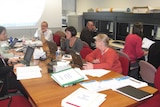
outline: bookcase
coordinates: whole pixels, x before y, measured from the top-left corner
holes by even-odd
[[[136,13],[118,12],[84,12],[83,15],[83,20],[82,24],[84,28],[87,22],[87,21],[92,20],[95,24],[98,29],[98,32],[103,33],[105,33],[109,35],[109,37],[116,40],[116,39],[125,40],[125,38],[128,34],[132,32],[132,28],[134,23],[138,22],[142,22],[144,25],[144,36],[148,38],[154,40],[158,40],[156,39],[160,38],[160,33],[158,33],[160,30],[160,13]]]

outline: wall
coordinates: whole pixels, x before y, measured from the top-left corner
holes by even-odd
[[[23,27],[11,28],[7,28],[8,37],[9,36],[17,37],[22,38],[24,35],[27,38],[31,38],[34,34],[37,28],[40,27],[41,22],[45,20],[46,22],[47,20],[50,29],[54,32],[58,30],[59,30],[63,29],[61,28],[62,24],[62,0],[46,0],[46,5],[43,13],[41,17],[35,26],[27,27]]]
[[[86,11],[90,8],[96,9],[97,8],[131,8],[135,6],[149,6],[154,7],[160,7],[160,6],[159,6],[160,2],[159,0],[118,0],[120,1],[116,0],[77,0],[77,5],[76,3],[77,7],[76,9],[78,14],[79,13],[88,12]]]

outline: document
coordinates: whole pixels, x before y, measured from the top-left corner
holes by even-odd
[[[116,89],[116,91],[131,98],[137,101],[140,101],[150,97],[153,96],[153,95],[149,93],[142,90],[136,88],[129,85],[127,86],[126,86]]]
[[[27,79],[36,78],[41,78],[42,76],[41,71],[40,73],[41,69],[39,66],[28,66],[26,67],[17,67],[16,74],[17,72],[17,80]]]
[[[149,85],[145,82],[140,81],[128,76],[124,76],[116,78],[115,78],[99,81],[94,80],[82,82],[81,81],[80,85],[89,90],[93,91],[98,92],[110,89],[115,90],[122,87],[130,85],[136,88],[140,88],[146,86],[147,86]]]
[[[106,84],[106,81],[100,81],[92,80],[90,81],[88,81],[79,83],[80,85],[89,90],[93,91],[98,92],[106,90],[111,89],[108,84],[109,83]],[[107,81],[107,82],[111,81],[109,80]]]
[[[116,90],[118,88],[123,87],[129,85],[130,85],[136,88],[140,88],[146,86],[147,86],[149,85],[145,82],[143,82],[133,78],[134,77],[127,76],[123,76],[118,78],[113,78],[113,81],[111,85],[110,83],[110,86],[112,90]]]
[[[84,77],[78,72],[72,68],[65,70],[59,72],[51,73],[51,78],[55,80],[59,85],[65,87],[73,85],[84,80]]]
[[[63,100],[62,98],[61,106],[64,107],[99,107],[106,99],[106,97],[107,95],[100,93],[98,93],[91,91],[88,90],[83,88],[79,88],[65,98]]]
[[[150,49],[149,48],[153,43],[155,43],[155,42],[147,38],[143,38],[142,44],[142,48],[146,49]]]
[[[87,75],[89,75],[95,77],[100,77],[110,72],[109,70],[101,69],[91,69],[89,70],[81,70]]]

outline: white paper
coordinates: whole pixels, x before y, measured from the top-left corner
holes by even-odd
[[[42,75],[40,71],[42,69],[38,66],[28,66],[26,67],[17,67],[16,74],[17,72],[17,80],[28,79],[34,78],[38,78],[42,77]]]
[[[136,88],[140,88],[146,86],[147,86],[149,85],[145,82],[140,81],[128,76],[123,76],[121,77],[110,79],[99,81],[94,80],[83,82],[80,83],[80,85],[89,90],[93,91],[98,92],[110,89],[115,90],[118,88],[123,87],[129,85],[130,85]]]
[[[84,89],[85,88],[78,88],[78,89],[62,100],[61,106],[64,107],[99,107],[103,102],[105,99],[106,95],[104,94],[98,93]]]
[[[100,77],[110,72],[109,70],[101,69],[90,69],[88,70],[81,70],[87,75],[89,75],[95,77]]]
[[[52,78],[58,83],[61,85],[67,84],[78,80],[81,79],[83,79],[83,76],[81,75],[73,69],[71,68],[72,69],[67,69],[69,70],[62,71],[55,73],[52,74],[51,77]]]
[[[143,38],[142,44],[142,48],[149,49],[150,46],[154,43],[155,43],[155,42],[149,39],[145,38]]]

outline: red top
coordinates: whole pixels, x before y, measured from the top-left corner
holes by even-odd
[[[121,73],[122,71],[121,64],[119,60],[119,56],[116,52],[116,51],[111,48],[109,48],[108,51],[107,51],[102,55],[100,50],[98,49],[93,50],[91,53],[87,55],[85,59],[87,60],[85,61],[91,62],[95,59],[99,59],[100,61],[100,63],[94,64],[93,63],[93,68],[96,69],[105,69],[118,72]]]
[[[136,60],[136,59],[140,58],[144,55],[144,51],[142,49],[142,38],[140,37],[136,34],[130,34],[126,37],[125,42],[125,43],[124,47],[123,52],[127,54],[132,62],[135,62]]]

